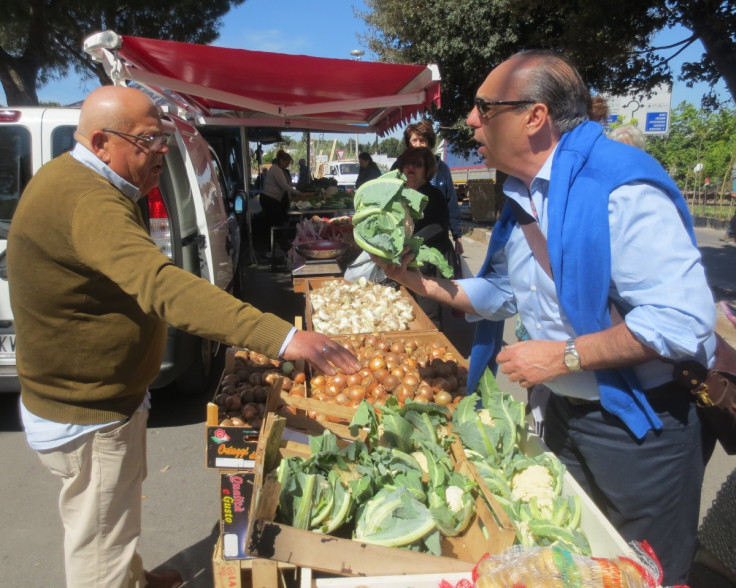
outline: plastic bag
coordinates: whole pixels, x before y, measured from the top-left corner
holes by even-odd
[[[529,547],[515,546],[499,554],[484,558],[477,565],[474,573],[476,588],[507,588],[511,586],[521,588],[567,588],[573,586],[580,588],[599,588],[603,586],[614,588],[654,588],[660,585],[662,573],[658,560],[649,546],[644,543],[632,545],[639,561],[621,556],[614,559],[596,558],[573,554],[558,546],[542,547]]]
[[[360,255],[347,267],[343,278],[348,282],[357,282],[361,277],[365,278],[368,282],[380,284],[387,280],[386,275],[380,267],[372,261],[368,252],[362,251]]]

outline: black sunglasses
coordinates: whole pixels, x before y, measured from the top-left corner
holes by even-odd
[[[415,161],[408,161],[403,164],[403,167],[411,167],[420,168],[424,167],[424,164],[423,160],[417,160]]]
[[[144,146],[149,149],[161,149],[168,142],[169,136],[168,134],[153,136],[155,135],[135,135],[107,128],[103,128],[102,131],[120,136],[124,138],[129,138],[134,140],[143,142]]]
[[[537,101],[527,100],[495,101],[487,101],[477,97],[474,100],[474,104],[481,116],[486,116],[493,106],[508,105],[515,106],[533,104]]]

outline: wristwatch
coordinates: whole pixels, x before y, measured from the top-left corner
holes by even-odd
[[[566,343],[564,354],[564,363],[571,372],[578,372],[582,371],[580,356],[576,348],[574,338],[570,338]]]

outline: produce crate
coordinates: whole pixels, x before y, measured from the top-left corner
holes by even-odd
[[[222,555],[223,547],[222,537],[219,537],[215,547],[212,560],[214,588],[311,588],[312,584],[311,570],[298,568],[296,566],[265,559],[231,560],[224,559]]]
[[[414,320],[409,323],[407,331],[437,331],[435,326],[423,310],[418,305],[414,299],[402,285],[399,290],[402,296],[412,307],[414,314]],[[323,277],[319,278],[308,279],[304,285],[306,301],[305,317],[306,325],[306,329],[310,331],[314,330],[312,316],[313,310],[310,298],[313,291],[319,288],[326,283],[332,281],[338,281],[345,282],[344,278]]]
[[[443,580],[454,586],[463,579],[472,582],[472,572],[462,572],[460,573],[432,573],[405,575],[378,576],[355,578],[318,578],[312,577],[311,588],[437,588]]]
[[[322,415],[329,415],[331,421],[339,423],[347,423],[352,419],[355,409],[349,406],[342,406],[320,401],[312,398],[310,381],[313,374],[307,369],[307,385],[305,398],[298,397],[282,393],[283,401],[304,413],[316,413]],[[444,334],[438,331],[400,331],[402,332],[381,333],[377,334],[383,339],[392,342],[410,339],[420,343],[431,342],[438,342],[457,358],[457,363],[459,367],[467,371],[469,363],[452,344]],[[338,428],[333,427],[331,423],[324,421],[324,425],[343,438],[352,438]],[[331,339],[341,344],[348,340],[352,335],[330,335]]]
[[[563,478],[562,496],[579,496],[581,503],[581,515],[580,528],[587,536],[593,557],[612,558],[623,556],[636,560],[638,559],[635,553],[569,472],[565,471]],[[522,440],[521,447],[524,452],[531,457],[550,451],[537,435],[529,434],[526,439]]]
[[[430,570],[442,573],[471,571],[475,563],[489,550],[500,551],[513,542],[514,533],[512,529],[499,527],[497,520],[505,517],[504,513],[492,513],[481,497],[476,501],[477,512],[468,530],[461,536],[443,542],[443,556],[436,556],[395,548],[384,547],[298,529],[274,521],[280,490],[278,483],[265,476],[278,465],[281,457],[297,455],[305,457],[311,453],[307,444],[281,441],[287,420],[274,414],[268,414],[266,420],[256,456],[256,479],[245,552],[252,556],[276,560],[346,576],[374,576],[420,574]]]
[[[220,408],[214,401],[207,404],[206,430],[206,467],[211,468],[221,468],[233,470],[253,470],[255,463],[255,457],[260,429],[260,423],[255,423],[251,425],[224,426],[220,425],[219,412]],[[235,348],[228,348],[226,352],[225,364],[221,378],[215,393],[217,395],[224,378],[233,372],[237,366],[236,355],[246,350]],[[272,385],[267,398],[264,403],[266,411],[275,411],[280,403],[281,380],[277,378]],[[273,365],[261,367],[263,371],[274,369]]]

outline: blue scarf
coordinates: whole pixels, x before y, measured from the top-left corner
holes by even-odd
[[[657,162],[642,150],[607,139],[598,123],[586,122],[562,136],[553,159],[548,198],[548,226],[547,243],[556,290],[562,308],[578,336],[601,331],[611,327],[608,295],[609,291],[611,262],[608,203],[610,193],[622,185],[633,182],[646,182],[664,191],[676,206],[693,243],[696,243],[690,215],[685,202],[677,186]],[[650,429],[661,429],[661,422],[649,404],[632,369],[595,370],[603,408],[621,419],[638,439],[643,438]],[[495,357],[502,345],[503,321],[485,321],[478,322],[471,354],[467,390],[474,390],[486,366],[496,371]],[[493,230],[486,259],[478,275],[483,276],[493,271],[490,262],[491,256],[505,245],[516,222],[508,201]]]

